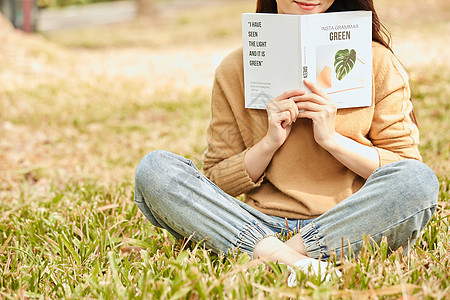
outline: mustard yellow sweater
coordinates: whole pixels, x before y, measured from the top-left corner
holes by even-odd
[[[227,56],[216,70],[212,96],[210,125],[207,131],[208,149],[204,159],[204,169],[206,176],[227,193],[234,196],[245,194],[244,201],[264,213],[287,218],[313,218],[322,214],[360,189],[365,180],[340,163],[329,153],[318,145],[314,140],[311,120],[299,118],[294,125],[288,138],[278,150],[261,178],[256,183],[251,180],[244,166],[244,156],[246,151],[265,136],[268,126],[266,110],[244,109],[243,53],[241,49],[237,49]],[[418,130],[409,115],[412,109],[407,76],[400,63],[389,50],[377,43],[373,43],[373,98],[371,107],[343,109],[338,110],[336,120],[336,131],[362,144],[373,147],[379,152],[380,166],[406,158],[421,159],[418,149]]]

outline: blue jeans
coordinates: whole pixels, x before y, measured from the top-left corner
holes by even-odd
[[[405,249],[414,244],[420,233],[432,216],[436,208],[439,185],[435,174],[424,164],[415,160],[404,160],[392,163],[379,168],[371,175],[361,189],[324,214],[314,219],[297,220],[278,217],[264,214],[224,192],[207,178],[186,158],[164,151],[154,151],[145,156],[138,165],[135,177],[135,201],[141,211],[153,225],[166,229],[177,238],[191,237],[194,242],[204,241],[207,247],[216,252],[229,253],[237,250],[244,251],[252,255],[255,245],[266,236],[286,235],[294,230],[301,234],[308,256],[314,258],[326,259],[333,253],[340,257],[342,249],[344,256],[358,254],[363,246],[363,234],[371,237],[378,244],[384,236],[388,239],[391,251],[401,247]]]

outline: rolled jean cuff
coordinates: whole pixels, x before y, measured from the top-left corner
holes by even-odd
[[[314,226],[314,221],[305,226],[300,229],[300,234],[308,257],[318,259],[325,260],[329,258],[329,252],[328,248],[325,243],[321,243],[320,238],[318,232]]]
[[[277,236],[274,232],[260,223],[258,222],[253,222],[242,230],[238,236],[237,242],[235,246],[242,251],[248,253],[253,258],[253,252],[257,243],[263,239],[269,236]]]

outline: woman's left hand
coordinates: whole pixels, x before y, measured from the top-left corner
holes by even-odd
[[[364,145],[356,141],[341,135],[335,131],[335,123],[337,108],[335,104],[329,99],[328,95],[311,82],[305,80],[304,83],[311,91],[310,93],[292,98],[301,112],[300,111],[297,118],[310,118],[313,122],[313,128],[315,141],[323,148],[349,169],[360,176],[366,179],[379,167],[379,160],[378,151],[372,147]]]
[[[304,95],[295,97],[294,100],[296,103],[299,110],[298,118],[310,118],[313,122],[313,128],[315,141],[324,148],[326,149],[331,146],[334,141],[334,138],[336,134],[335,127],[335,121],[337,109],[335,104],[330,99],[327,94],[320,89],[315,84],[308,80],[304,80],[304,85],[312,91]]]

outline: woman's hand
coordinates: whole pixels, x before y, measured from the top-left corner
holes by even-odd
[[[305,90],[296,90],[290,90],[285,92],[268,103],[267,107],[268,119],[268,130],[264,139],[269,148],[276,150],[283,144],[289,135],[293,124],[297,119],[299,115],[299,110],[295,100],[299,96],[305,96]]]
[[[269,127],[266,135],[263,139],[248,150],[244,158],[244,165],[251,179],[256,182],[264,172],[271,160],[275,152],[286,140],[291,130],[293,122],[298,118],[310,118],[313,122],[313,132],[316,142],[344,165],[357,174],[364,178],[368,178],[373,171],[379,166],[379,161],[378,152],[372,147],[363,145],[349,138],[343,136],[335,131],[335,123],[337,108],[324,92],[311,82],[304,80],[305,86],[311,90],[311,93],[307,93],[303,90],[294,90],[288,91],[273,100],[268,104],[267,109],[269,120]]]
[[[374,148],[363,145],[349,138],[343,136],[335,131],[335,121],[337,108],[324,92],[311,82],[304,80],[305,86],[309,88],[312,92],[295,98],[296,104],[300,111],[298,115],[299,118],[310,118],[313,122],[314,138],[319,145],[325,149],[339,161],[348,168],[357,174],[364,178],[368,178],[375,169],[379,167],[379,160],[378,153]]]
[[[337,109],[333,102],[329,98],[326,94],[313,83],[307,80],[304,80],[305,86],[309,88],[311,92],[295,98],[296,105],[299,111],[298,118],[310,118],[313,122],[313,128],[315,141],[324,148],[328,150],[333,145],[336,136],[335,125],[335,121]]]
[[[295,99],[297,97],[305,95],[305,90],[291,90],[285,92],[271,101],[267,104],[268,122],[268,129],[267,133],[263,139],[251,147],[246,153],[244,157],[244,165],[250,178],[255,182],[261,177],[271,160],[274,154],[285,141],[289,135],[293,124],[297,119],[299,115],[299,111]]]

